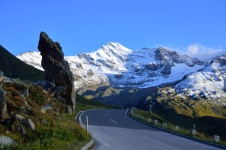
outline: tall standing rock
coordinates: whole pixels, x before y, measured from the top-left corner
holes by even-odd
[[[39,51],[41,52],[42,58],[41,64],[45,71],[45,79],[55,83],[56,86],[65,86],[66,88],[64,92],[62,92],[62,96],[65,100],[66,103],[68,107],[66,108],[70,109],[75,110],[75,97],[74,84],[74,80],[72,72],[70,70],[68,62],[64,59],[64,55],[62,49],[62,48],[58,42],[54,42],[50,39],[46,33],[42,32],[41,31],[38,47]]]

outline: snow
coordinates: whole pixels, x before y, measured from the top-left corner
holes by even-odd
[[[40,70],[44,70],[41,65],[41,61],[42,57],[41,58],[40,52],[35,51],[33,52],[27,52],[19,55],[16,57],[28,64],[35,67],[36,68]]]
[[[181,91],[178,93],[183,93],[184,91],[184,94],[190,96],[194,96],[194,95],[198,96],[202,95],[206,97],[207,99],[212,100],[217,104],[219,104],[219,103],[224,106],[226,106],[226,102],[225,97],[226,99],[226,94],[223,89],[224,89],[224,78],[223,80],[224,72],[221,71],[226,67],[221,65],[219,62],[215,61],[214,62],[203,69],[201,71],[190,74],[185,80],[179,83],[175,86],[176,91]]]
[[[186,64],[193,64],[191,58],[185,55],[180,55],[175,52],[176,58],[181,60],[186,63],[174,63],[172,59],[173,56],[168,57],[168,54],[174,54],[174,52],[161,48],[164,58],[173,65],[171,68],[171,75],[164,75],[160,72],[162,68],[158,68],[157,70],[150,70],[146,68],[147,65],[151,65],[158,66],[162,63],[162,60],[156,60],[155,55],[158,48],[147,48],[139,50],[131,50],[125,47],[118,43],[110,42],[100,48],[96,51],[89,53],[82,53],[76,56],[66,56],[65,58],[69,63],[72,72],[76,78],[75,82],[75,86],[77,89],[82,87],[86,85],[90,86],[104,83],[108,83],[116,87],[127,87],[146,88],[152,86],[157,86],[162,84],[176,81],[182,79],[184,75],[194,72],[204,67],[203,65],[195,65],[194,67],[190,67]],[[18,56],[22,60],[27,63],[36,67],[37,68],[42,69],[41,64],[41,56],[39,52],[29,52]],[[94,74],[89,74],[91,70]]]

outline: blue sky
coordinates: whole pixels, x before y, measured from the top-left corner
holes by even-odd
[[[69,0],[65,1],[43,0],[34,1],[22,0],[0,0],[0,17],[1,21],[0,30],[0,45],[4,46],[8,50],[15,55],[28,51],[32,51],[37,50],[40,31],[45,31],[54,41],[58,41],[61,45],[66,56],[69,55],[75,55],[82,52],[88,52],[95,51],[103,45],[109,42],[118,42],[128,48],[135,50],[147,47],[165,46],[194,56],[213,55],[226,51],[226,0],[132,0]]]

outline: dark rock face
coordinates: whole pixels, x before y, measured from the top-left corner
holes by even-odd
[[[226,54],[222,56],[215,59],[217,60],[221,63],[220,64],[224,66],[225,64],[226,66]]]
[[[170,75],[171,73],[171,68],[170,64],[166,63],[165,63],[161,69],[161,71],[160,72],[164,75]]]
[[[145,69],[155,71],[158,69],[158,65],[155,63],[150,63],[152,64],[147,64],[145,65]]]
[[[171,51],[166,49],[162,47],[161,47],[157,49],[155,53],[155,59],[158,60],[165,62],[166,62],[171,66],[175,65],[174,64],[174,63],[179,64],[184,63],[190,67],[192,67],[196,65],[202,65],[205,63],[195,58],[190,58],[189,56],[185,55],[180,55],[175,51]]]
[[[42,32],[41,31],[39,41],[38,48],[41,53],[42,57],[42,61],[41,64],[45,71],[45,79],[55,83],[56,86],[65,86],[66,88],[64,92],[62,92],[62,96],[65,100],[65,102],[68,106],[72,106],[73,111],[75,108],[75,102],[74,81],[73,75],[71,71],[70,70],[68,62],[64,60],[64,55],[62,49],[62,48],[58,42],[54,42],[50,39],[46,33]]]

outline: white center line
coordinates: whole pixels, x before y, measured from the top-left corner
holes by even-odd
[[[105,114],[106,118],[108,116],[106,112]]]
[[[111,121],[116,124],[117,124],[114,120],[110,119],[110,121]]]
[[[164,146],[175,150],[180,150],[175,148],[162,143],[152,139],[145,136],[142,136],[145,138],[149,140]]]

